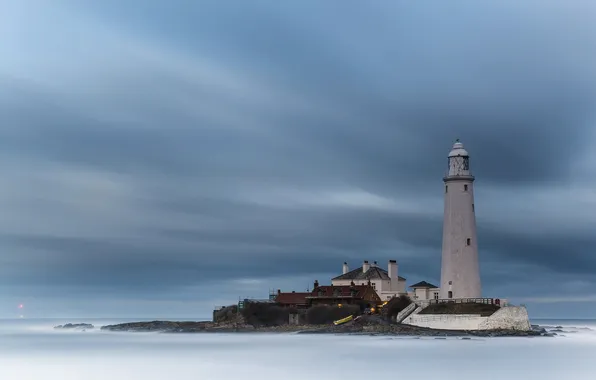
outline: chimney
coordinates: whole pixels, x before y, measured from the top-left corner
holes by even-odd
[[[319,284],[318,280],[315,280],[314,282],[314,286],[313,290],[319,286]]]
[[[365,273],[370,269],[370,265],[366,259],[363,264],[363,273]]]
[[[398,266],[396,260],[389,260],[388,267],[388,274],[391,279],[396,278],[397,280],[398,276]]]
[[[277,293],[280,294],[281,292],[280,288],[279,290],[278,288]]]
[[[390,287],[391,291],[399,291],[398,265],[396,261],[397,260],[389,260],[388,265],[388,274],[390,278]]]
[[[375,267],[379,266],[377,265],[377,261],[374,261],[372,266]]]
[[[347,262],[345,262],[344,261],[342,270],[343,274],[345,274],[349,272],[349,268]]]

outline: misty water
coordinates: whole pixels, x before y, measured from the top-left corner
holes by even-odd
[[[303,379],[324,380],[412,376],[417,379],[501,379],[505,376],[510,379],[596,379],[596,321],[538,321],[552,328],[560,324],[564,330],[557,337],[513,338],[482,338],[467,340],[456,338],[439,339],[431,338],[357,336],[317,336],[293,334],[193,334],[121,333],[100,331],[98,326],[121,321],[31,320],[0,320],[0,379],[5,380],[75,380],[109,379],[172,380],[282,379],[287,380]],[[90,322],[97,327],[92,331],[58,331],[51,327],[67,322]]]

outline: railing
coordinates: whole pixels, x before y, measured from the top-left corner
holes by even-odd
[[[400,323],[406,318],[415,310],[417,306],[415,303],[412,303],[409,305],[404,309],[401,312],[400,311],[396,317],[396,322],[399,323]]]
[[[482,304],[501,305],[503,304],[502,300],[498,299],[490,298],[454,298],[450,299],[432,299],[428,300],[429,304],[452,303],[478,303]]]
[[[416,322],[442,321],[445,320],[449,321],[454,320],[475,320],[479,318],[489,318],[483,316],[479,314],[445,314],[437,315],[419,314],[414,317]]]
[[[251,303],[249,302],[256,303],[275,303],[275,301],[270,299],[258,299],[246,298],[242,300],[245,303]]]

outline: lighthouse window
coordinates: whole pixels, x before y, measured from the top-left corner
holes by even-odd
[[[472,207],[473,213],[475,211],[475,207],[473,203],[472,205]]]
[[[469,246],[471,243],[471,239],[469,238],[467,238],[466,242],[467,243],[465,244]]]
[[[453,292],[452,291],[448,291],[448,297],[449,299],[453,298]]]
[[[464,186],[464,191],[468,191],[468,186],[466,183]]]
[[[449,192],[448,191],[448,187],[446,184],[445,189],[445,193]]]

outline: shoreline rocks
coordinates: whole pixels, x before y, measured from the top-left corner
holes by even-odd
[[[439,330],[402,324],[391,323],[376,317],[368,317],[352,322],[337,326],[333,325],[293,325],[271,326],[253,326],[248,324],[236,323],[194,322],[159,321],[126,323],[102,326],[100,330],[116,332],[149,332],[172,333],[286,333],[311,334],[340,334],[363,335],[408,336],[451,337],[520,337],[543,336],[553,336],[544,329],[536,327],[529,331],[507,330],[483,330],[475,331]]]

